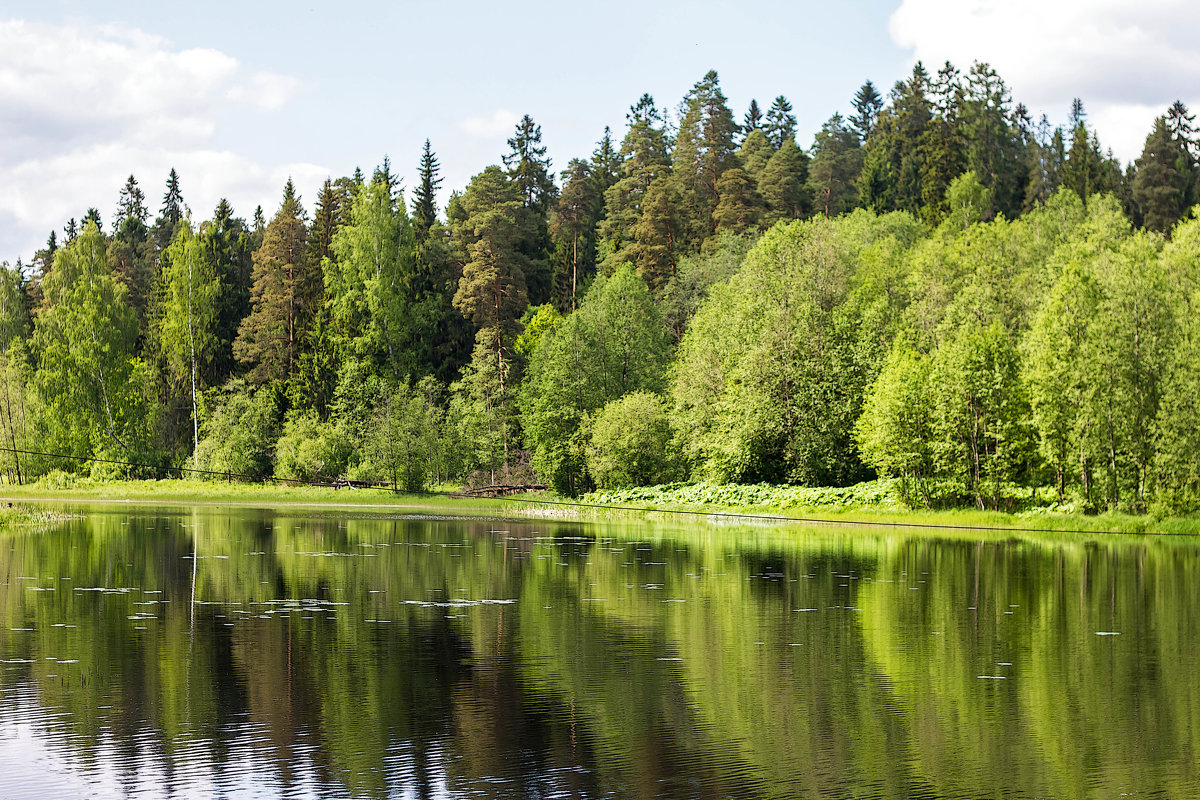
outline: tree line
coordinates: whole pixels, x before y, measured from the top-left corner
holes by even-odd
[[[646,94],[630,107],[620,142],[607,127],[589,158],[574,158],[555,176],[537,124],[525,115],[508,141],[509,151],[439,208],[440,164],[428,140],[420,156],[418,184],[407,201],[390,164],[323,183],[310,216],[290,180],[270,221],[259,207],[247,223],[223,200],[206,221],[193,219],[173,169],[153,222],[142,188],[130,175],[108,230],[94,207],[0,277],[1,424],[8,448],[46,454],[4,454],[9,480],[29,480],[52,470],[149,476],[180,466],[230,474],[303,479],[370,478],[411,490],[450,480],[548,482],[561,492],[693,478],[842,485],[878,475],[899,476],[907,501],[1011,505],[1015,486],[1049,485],[1088,508],[1146,508],[1163,498],[1185,506],[1197,492],[1186,423],[1191,276],[1189,210],[1200,196],[1193,116],[1178,102],[1156,121],[1140,158],[1123,168],[1101,145],[1077,99],[1065,128],[1034,120],[990,67],[976,62],[965,75],[948,63],[932,76],[920,63],[883,98],[869,81],[853,97],[854,114],[831,116],[805,151],[796,142],[796,119],[784,95],[763,111],[755,100],[738,123],[711,71],[669,113]]]

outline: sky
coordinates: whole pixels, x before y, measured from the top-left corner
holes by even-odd
[[[850,114],[853,94],[868,79],[884,93],[920,59],[933,70],[948,59],[965,71],[974,60],[990,63],[1032,113],[1062,124],[1075,97],[1081,98],[1101,142],[1123,162],[1136,159],[1154,120],[1176,99],[1200,109],[1200,16],[1187,0],[847,0],[837,2],[692,0],[686,4],[633,0],[572,4],[535,0],[515,3],[342,0],[317,4],[307,0],[82,2],[78,0],[0,1],[0,260],[29,259],[50,234],[94,206],[109,223],[128,175],[136,176],[153,215],[161,206],[167,172],[177,169],[185,202],[197,221],[209,217],[221,197],[248,219],[259,204],[270,219],[290,176],[310,211],[322,181],[362,170],[368,173],[387,156],[406,188],[414,186],[422,145],[429,138],[442,168],[441,202],[508,151],[506,141],[524,113],[538,122],[556,173],[573,157],[588,158],[608,125],[619,143],[628,109],[645,92],[671,111],[707,71],[714,68],[738,121],[753,98],[765,109],[778,94],[792,102],[802,148],[833,113]]]

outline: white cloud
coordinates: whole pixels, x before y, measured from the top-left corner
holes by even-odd
[[[459,122],[458,127],[464,132],[471,136],[481,138],[494,138],[500,135],[510,135],[521,118],[519,115],[505,109],[498,109],[487,114],[468,118]]]
[[[1080,97],[1101,140],[1125,162],[1137,158],[1154,119],[1178,98],[1192,107],[1200,107],[1200,19],[1191,0],[915,0],[903,0],[888,23],[892,39],[933,71],[948,59],[964,71],[974,61],[988,62],[1009,84],[1016,102],[1024,102],[1036,116],[1046,112],[1054,120],[1064,120],[1074,97]]]
[[[4,157],[0,162],[0,217],[6,223],[0,237],[0,258],[28,257],[45,239],[48,232],[95,205],[106,221],[110,218],[121,186],[131,173],[137,176],[152,208],[157,208],[166,174],[173,166],[180,174],[185,197],[200,218],[208,216],[219,197],[228,197],[238,213],[249,215],[257,203],[275,199],[289,173],[302,188],[323,178],[327,171],[311,164],[265,165],[213,146],[220,119],[235,111],[273,112],[284,106],[300,88],[299,82],[287,76],[246,70],[234,57],[213,49],[175,49],[163,38],[139,30],[0,21],[0,141],[4,141]]]

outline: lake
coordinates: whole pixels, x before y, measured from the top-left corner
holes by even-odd
[[[1200,539],[1047,535],[1018,538],[959,531],[737,524],[423,518],[361,510],[111,505],[76,506],[72,521],[0,533],[0,798],[220,797],[237,798],[1033,798],[1200,797]]]

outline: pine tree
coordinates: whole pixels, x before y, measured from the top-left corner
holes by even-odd
[[[766,115],[763,130],[774,149],[779,149],[787,139],[795,138],[797,119],[792,113],[792,106],[785,96],[776,97]]]
[[[440,169],[438,161],[431,148],[430,141],[426,139],[423,148],[419,170],[419,183],[412,202],[413,222],[418,242],[424,241],[428,236],[431,229],[437,221],[436,192],[443,182],[439,175]]]
[[[303,210],[291,179],[286,184],[280,208],[265,230],[261,247],[253,255],[253,279],[250,314],[242,321],[234,347],[235,357],[250,368],[248,376],[253,382],[282,381],[289,376],[296,361],[304,328],[303,289],[308,270],[306,241],[307,233]]]

